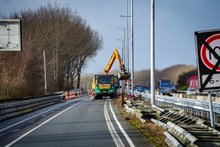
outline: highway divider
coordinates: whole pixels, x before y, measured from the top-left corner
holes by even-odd
[[[6,103],[0,104],[0,121],[4,120],[8,118],[16,116],[27,113],[40,109],[45,107],[59,103],[63,101],[63,94],[61,93],[55,93],[57,94],[47,95],[48,96],[35,97],[32,99],[25,100],[11,103]]]

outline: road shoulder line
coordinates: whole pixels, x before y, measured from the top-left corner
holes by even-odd
[[[108,101],[109,100],[106,100],[104,106],[104,114],[107,125],[109,130],[114,142],[115,142],[116,146],[119,147],[125,147],[125,146],[120,138],[113,125],[109,116],[108,111],[107,105]]]
[[[120,130],[121,131],[128,142],[130,146],[131,147],[135,147],[134,143],[132,141],[128,135],[124,130],[117,118],[112,108],[111,103],[111,99],[109,103],[109,104],[111,112],[112,112],[113,116],[114,119],[118,126]]]

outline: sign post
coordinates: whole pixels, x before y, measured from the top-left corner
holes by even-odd
[[[211,126],[214,127],[213,114],[212,106],[211,91],[218,90],[220,89],[220,30],[209,30],[207,31],[201,31],[195,32],[196,49],[197,57],[199,84],[199,88],[200,92],[204,91],[208,91],[209,92],[208,99],[209,97],[210,117]]]
[[[209,102],[210,116],[210,122],[212,127],[215,127],[214,122],[213,116],[213,112],[212,99],[211,93],[209,90],[208,95]]]

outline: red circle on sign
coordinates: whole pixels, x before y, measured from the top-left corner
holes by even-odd
[[[205,45],[203,44],[201,48],[201,55],[200,53],[201,59],[202,61],[207,68],[212,69],[213,69],[215,65],[207,58],[206,53],[207,49]],[[214,35],[213,35],[206,39],[206,41],[209,45],[214,41],[219,39],[220,41],[220,34],[216,34]],[[220,71],[220,66],[219,66],[216,71]]]

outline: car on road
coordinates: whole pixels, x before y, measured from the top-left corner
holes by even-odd
[[[197,93],[196,89],[194,88],[188,88],[186,92],[187,95],[196,95]]]

